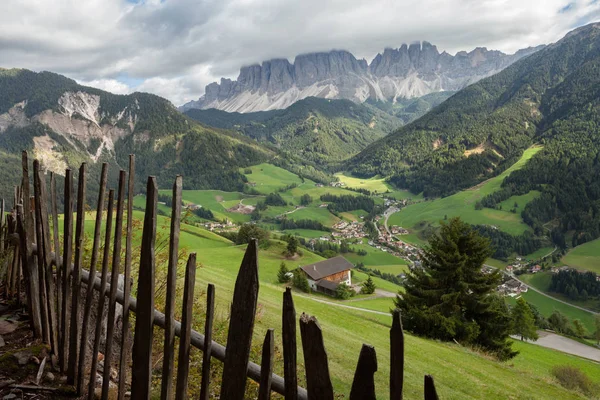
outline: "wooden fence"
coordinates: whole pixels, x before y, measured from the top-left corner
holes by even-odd
[[[108,193],[107,209],[104,211],[108,171],[106,163],[102,167],[89,269],[83,266],[86,183],[86,164],[80,166],[76,198],[74,193],[73,170],[65,170],[63,240],[60,246],[56,185],[56,176],[50,173],[50,190],[48,194],[46,177],[37,160],[33,161],[33,197],[30,191],[28,153],[22,152],[23,177],[20,186],[15,187],[14,207],[0,223],[0,251],[7,256],[6,295],[19,301],[21,288],[25,289],[26,306],[34,336],[49,344],[52,363],[67,375],[67,383],[74,386],[78,396],[94,397],[101,339],[102,324],[106,323],[106,339],[101,399],[108,399],[111,366],[118,371],[118,399],[124,399],[129,386],[132,399],[150,399],[154,325],[164,329],[164,347],[160,399],[187,399],[190,347],[195,347],[203,352],[201,390],[200,399],[209,399],[210,371],[212,358],[224,363],[220,399],[244,399],[247,377],[259,384],[259,399],[269,399],[273,390],[288,399],[330,400],[334,396],[321,329],[316,318],[302,313],[298,321],[290,288],[284,290],[282,302],[282,336],[284,377],[273,374],[274,330],[268,330],[263,344],[261,365],[249,361],[259,290],[257,240],[249,242],[235,283],[226,347],[212,340],[215,287],[209,283],[207,290],[206,316],[203,334],[191,329],[196,271],[196,254],[190,254],[186,265],[181,322],[174,319],[182,192],[182,178],[178,176],[173,186],[165,310],[164,314],[155,309],[155,248],[158,190],[155,177],[148,177],[136,298],[130,297],[132,253],[132,213],[135,158],[130,156],[128,177],[125,171],[120,171],[116,196],[112,188]],[[392,314],[390,337],[390,362],[389,395],[391,399],[402,399],[404,362],[404,338],[399,311]],[[375,399],[374,373],[378,370],[375,348],[365,344],[361,349],[349,399]],[[296,329],[299,323],[306,378],[306,389],[298,386]],[[113,357],[116,304],[122,305],[122,325],[118,357]],[[424,399],[437,399],[433,378],[427,374],[424,379]],[[130,312],[136,313],[132,352],[127,351],[130,329]],[[101,270],[97,271],[103,222],[105,236]],[[124,214],[126,218],[125,255],[121,266],[122,234]],[[178,369],[174,371],[175,337],[179,337]],[[122,291],[118,289],[119,276],[122,272],[125,283]],[[96,309],[95,327],[90,325],[94,305]],[[86,350],[90,338],[93,349],[90,359]],[[126,378],[131,364],[131,381]],[[4,200],[0,204],[4,213]]]

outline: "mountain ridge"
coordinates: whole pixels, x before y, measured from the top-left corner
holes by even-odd
[[[373,101],[392,102],[399,98],[412,98],[439,91],[456,91],[482,78],[498,72],[515,61],[539,50],[543,45],[520,50],[511,55],[481,47],[475,49],[470,52],[462,51],[453,56],[445,52],[440,53],[436,46],[425,41],[408,45],[404,44],[397,49],[387,48],[369,63],[364,59],[357,59],[350,52],[343,50],[333,50],[329,52],[309,53],[296,56],[292,64],[286,59],[273,59],[241,68],[237,80],[221,78],[220,83],[214,82],[206,86],[205,94],[197,101],[189,102],[179,108],[183,111],[194,108],[204,109],[215,108],[230,112],[243,112],[264,111],[285,108],[297,101],[307,97],[318,97],[334,99],[347,99],[361,103],[369,99]]]

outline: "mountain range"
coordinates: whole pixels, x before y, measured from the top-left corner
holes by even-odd
[[[480,206],[493,207],[514,195],[523,195],[535,190],[542,193],[528,204],[522,213],[523,220],[539,235],[552,231],[553,240],[562,247],[567,239],[576,245],[600,236],[600,23],[593,23],[572,31],[559,41],[517,62],[495,75],[463,89],[422,117],[371,145],[348,162],[345,167],[358,176],[385,175],[395,185],[429,197],[445,196],[471,187],[503,171],[514,163],[528,146],[544,146],[525,166],[505,179],[500,190],[481,199]]]
[[[367,100],[394,103],[399,99],[419,97],[430,93],[459,90],[485,77],[495,74],[518,60],[539,50],[544,46],[522,49],[510,55],[484,48],[476,48],[470,52],[460,51],[453,56],[445,52],[440,53],[435,45],[425,42],[408,45],[404,44],[398,49],[387,48],[369,63],[364,59],[358,59],[348,51],[336,51],[298,55],[292,64],[286,59],[274,59],[258,64],[242,67],[237,80],[222,78],[220,84],[215,82],[206,86],[205,93],[198,101],[189,102],[181,107],[182,111],[194,108],[203,109],[214,108],[230,112],[252,112],[286,108],[295,102],[307,97],[318,97],[330,99],[347,99],[361,104]]]

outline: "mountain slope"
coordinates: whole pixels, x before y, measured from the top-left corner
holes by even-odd
[[[542,234],[542,224],[555,220],[556,241],[564,242],[564,232],[574,233],[574,243],[600,235],[600,114],[600,24],[596,23],[575,30],[556,43],[514,64],[495,76],[483,80],[459,92],[428,114],[374,144],[351,160],[348,167],[357,175],[392,174],[391,182],[428,196],[446,195],[471,186],[506,169],[532,144],[539,143],[545,147],[522,169],[512,174],[504,181],[502,191],[483,198],[482,205],[492,207],[514,194],[523,194],[535,189],[543,194],[526,206],[523,212],[524,220]]]
[[[477,48],[469,53],[462,51],[453,56],[445,52],[440,53],[435,46],[427,42],[404,45],[397,49],[387,48],[382,54],[378,54],[369,65],[365,59],[358,60],[350,52],[337,50],[326,53],[313,53],[296,56],[293,65],[286,59],[275,59],[251,66],[242,67],[237,80],[221,79],[220,84],[212,83],[206,86],[205,93],[198,101],[192,101],[181,107],[183,111],[193,108],[204,109],[215,108],[231,112],[249,112],[282,109],[306,97],[318,97],[332,99],[347,99],[360,103],[366,100],[395,103],[398,99],[419,97],[434,92],[459,90],[474,82],[498,72],[519,59],[535,52],[541,47],[523,49],[512,55],[507,55],[498,51],[489,51],[485,48]]]
[[[193,109],[186,111],[186,115],[207,125],[227,129],[231,129],[263,143],[269,143],[284,151],[319,164],[335,161],[342,161],[357,153],[376,140],[381,138],[401,125],[400,120],[372,106],[356,104],[348,100],[330,100],[310,97],[297,102],[284,110],[277,110],[242,114],[238,113],[229,113],[215,109],[203,110]]]
[[[136,170],[140,183],[149,175],[157,176],[161,185],[169,185],[176,174],[186,174],[185,185],[190,188],[218,188],[232,190],[243,190],[245,179],[237,168],[262,162],[274,156],[273,151],[264,149],[251,140],[237,134],[201,126],[183,115],[168,101],[157,96],[144,93],[136,93],[129,95],[116,95],[96,89],[82,86],[68,78],[48,72],[36,73],[30,70],[0,70],[0,161],[10,160],[11,167],[3,172],[3,185],[15,184],[14,177],[19,175],[19,163],[13,163],[19,159],[21,150],[31,150],[33,157],[39,158],[46,169],[62,175],[67,166],[76,167],[82,162],[88,162],[91,173],[97,173],[99,163],[104,161],[126,168],[129,154],[136,153]],[[11,186],[0,188],[4,197],[13,192]],[[116,176],[117,169],[112,167],[112,179]]]

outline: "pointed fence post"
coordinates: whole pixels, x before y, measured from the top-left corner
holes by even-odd
[[[287,287],[283,295],[282,329],[283,335],[284,378],[285,386],[285,400],[297,400],[298,396],[297,381],[297,354],[296,331],[296,314],[293,301],[291,288]]]
[[[167,284],[165,314],[166,321],[163,359],[162,381],[161,388],[161,400],[168,400],[172,399],[173,371],[175,344],[174,313],[177,276],[178,250],[179,244],[180,228],[182,193],[182,177],[177,175],[172,192],[172,207],[171,222],[169,244],[169,257],[167,273]]]
[[[61,267],[62,271],[61,275],[63,291],[61,306],[61,333],[59,344],[61,351],[59,358],[59,362],[61,373],[66,371],[69,337],[69,319],[70,317],[69,302],[71,298],[71,266],[73,246],[73,175],[71,169],[67,169],[65,174],[64,195],[64,215],[63,238],[63,261]]]
[[[89,273],[89,282],[93,283],[96,277],[96,268],[101,238],[102,221],[104,208],[105,194],[107,182],[108,167],[108,163],[103,163],[102,167],[95,222],[94,237]],[[89,321],[91,313],[94,294],[93,284],[88,283],[87,287],[82,326],[81,338],[79,352],[78,370],[77,374],[78,378],[76,387],[76,391],[79,396],[83,393],[83,377],[87,354],[88,334],[90,330]],[[105,247],[110,248],[110,243],[105,243]]]
[[[394,309],[392,317],[393,317],[392,326],[390,330],[390,400],[402,400],[403,393],[404,353],[404,336],[402,326],[400,310],[398,309]]]
[[[233,300],[230,313],[230,320],[224,365],[222,381],[228,383],[221,386],[221,393],[220,398],[224,400],[240,400],[244,398],[250,350],[256,311],[259,287],[258,274],[258,244],[256,239],[252,239],[249,243],[245,253],[235,285]]]
[[[196,266],[196,253],[191,253],[188,259],[186,270],[183,299],[181,329],[178,362],[176,389],[176,400],[183,400],[187,399],[188,378],[189,368],[190,349],[191,337],[191,327],[193,316],[194,293]]]
[[[155,177],[149,177],[147,182],[146,203],[140,260],[140,267],[138,281],[138,292],[134,341],[133,350],[132,383],[131,396],[133,400],[149,399],[151,381],[153,328],[154,316],[155,274],[155,244],[157,213],[157,202],[158,190]]]
[[[109,193],[106,224],[101,276],[101,285],[98,294],[98,300],[96,317],[95,332],[93,343],[93,348],[91,360],[90,375],[88,390],[88,399],[93,400],[95,397],[95,389],[97,369],[98,359],[103,321],[104,323],[104,307],[106,299],[106,289],[108,278],[108,269],[110,257],[110,246],[112,230],[112,222],[114,207],[114,190],[110,188]],[[89,281],[88,287],[94,287],[93,281]],[[110,365],[105,364],[105,369],[110,369]],[[106,340],[111,341],[111,337],[107,335]],[[86,351],[83,345],[81,351]]]
[[[83,248],[85,217],[86,177],[86,165],[84,162],[80,167],[78,181],[77,208],[77,212],[75,232],[75,255],[73,273],[71,281],[72,286],[71,293],[72,297],[71,302],[71,315],[69,339],[69,351],[67,375],[67,383],[71,385],[75,384],[78,365],[77,366],[80,337],[80,306],[79,302],[80,298],[82,261],[84,249]]]
[[[274,329],[269,329],[266,334],[263,344],[261,364],[261,375],[258,400],[266,400],[270,399],[273,366],[274,350]]]
[[[316,318],[303,313],[300,318],[300,329],[305,363],[308,400],[333,400],[333,392],[328,365],[327,355],[324,346],[322,332],[320,327]]]
[[[111,277],[108,310],[108,315],[105,352],[101,399],[108,400],[109,394],[109,387],[111,376],[112,357],[113,347],[113,338],[115,326],[116,312],[116,298],[121,256],[121,243],[123,223],[124,195],[125,191],[126,173],[122,169],[119,176],[117,206],[114,242]],[[108,246],[106,240],[104,246]]]
[[[350,400],[376,400],[374,380],[374,374],[377,370],[377,363],[375,347],[363,344],[355,373],[350,395]]]
[[[433,377],[430,375],[425,375],[424,378],[424,399],[427,400],[439,400],[435,387]]]
[[[119,373],[118,396],[118,400],[124,400],[126,391],[125,389],[126,378],[128,371],[128,359],[129,351],[128,346],[130,333],[129,330],[130,294],[131,290],[131,273],[132,251],[132,234],[133,212],[134,185],[135,173],[135,155],[129,155],[128,199],[127,202],[127,217],[126,240],[126,249],[124,269],[124,295],[121,340],[121,350],[119,362]]]
[[[209,284],[207,290],[207,305],[204,335],[204,346],[203,350],[202,373],[200,400],[209,400],[210,373],[210,369],[212,350],[212,334],[214,315],[214,299],[215,289],[213,284]]]
[[[62,289],[62,279],[61,272],[62,274],[60,251],[58,220],[57,197],[55,173],[50,172],[50,186],[51,208],[53,227],[53,246],[55,255],[56,277],[56,302],[57,306],[56,321],[58,343],[57,356],[61,357],[63,347],[59,346],[62,340],[61,336],[62,334],[61,325],[62,317],[61,310],[63,290]]]

